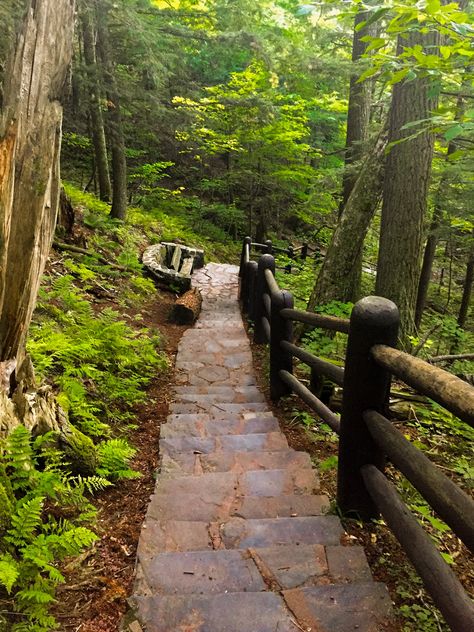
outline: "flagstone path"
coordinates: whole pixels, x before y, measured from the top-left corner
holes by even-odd
[[[234,266],[210,264],[193,275],[193,285],[201,289],[204,305],[198,322],[182,336],[177,357],[177,383],[167,423],[162,427],[160,444],[161,466],[139,542],[136,586],[132,600],[141,628],[149,632],[354,632],[385,630],[391,615],[391,603],[385,585],[373,582],[362,548],[342,545],[344,532],[337,516],[325,514],[329,500],[318,492],[318,477],[307,454],[289,449],[286,439],[255,383],[250,346],[238,307],[238,269]]]

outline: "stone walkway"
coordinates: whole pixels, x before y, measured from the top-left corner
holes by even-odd
[[[384,630],[392,607],[385,585],[373,582],[362,548],[341,545],[343,530],[337,516],[325,515],[329,500],[318,493],[318,479],[308,455],[291,449],[256,385],[250,348],[237,305],[238,269],[233,266],[210,264],[193,276],[193,284],[201,289],[204,307],[197,324],[182,337],[177,358],[177,384],[167,423],[162,427],[160,444],[161,468],[139,542],[136,588],[132,600],[141,626],[149,632],[344,632]]]

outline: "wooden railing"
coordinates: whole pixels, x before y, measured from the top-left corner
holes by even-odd
[[[271,242],[256,245],[257,249],[266,251],[257,261],[251,259],[252,240],[248,236],[243,243],[240,270],[240,297],[242,308],[254,325],[254,341],[258,344],[269,343],[270,385],[271,398],[275,400],[294,392],[326,423],[339,435],[337,502],[340,509],[345,515],[371,520],[382,515],[402,546],[451,629],[455,632],[474,630],[474,605],[451,569],[383,472],[388,459],[412,484],[469,549],[474,553],[474,500],[447,477],[418,449],[411,444],[387,419],[391,377],[395,375],[407,384],[436,401],[469,425],[474,426],[474,387],[445,371],[396,349],[399,325],[399,312],[395,303],[380,297],[367,297],[355,304],[349,321],[294,309],[292,293],[279,288],[275,278],[275,264]],[[293,343],[293,328],[295,322],[348,334],[345,368],[341,368],[311,354]],[[340,418],[293,374],[293,358],[297,358],[310,367],[313,377],[322,376],[343,387],[342,410]]]

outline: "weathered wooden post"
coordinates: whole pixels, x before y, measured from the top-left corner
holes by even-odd
[[[307,243],[303,243],[301,251],[301,259],[304,260],[307,258],[308,254],[308,245]]]
[[[266,246],[266,254],[272,254],[273,252],[273,247],[272,240],[269,239],[264,242]]]
[[[291,352],[281,349],[281,341],[293,342],[293,325],[292,321],[281,316],[281,310],[285,308],[293,309],[294,302],[292,294],[285,290],[271,293],[271,328],[270,351],[270,386],[271,400],[278,401],[281,397],[290,393],[291,389],[286,383],[282,381],[279,375],[280,370],[284,370],[291,374],[293,371],[293,358]]]
[[[384,466],[384,456],[373,440],[362,418],[364,410],[373,409],[383,414],[387,411],[391,377],[389,372],[381,368],[371,359],[370,348],[377,343],[396,347],[399,324],[399,312],[397,306],[391,301],[384,298],[371,296],[363,299],[355,305],[351,315],[344,378],[339,451],[337,502],[342,512],[368,520],[378,516],[378,511],[365,487],[360,470],[363,465],[372,464],[383,470]]]
[[[249,320],[255,322],[255,307],[256,287],[258,270],[258,266],[257,262],[253,261],[249,261],[247,264],[247,287],[246,291],[247,297],[247,312]]]
[[[252,241],[250,236],[244,237],[243,243],[240,260],[239,277],[242,277],[245,273],[245,264],[247,260],[247,248],[248,250],[248,255],[250,258],[250,249]]]
[[[262,317],[266,314],[263,299],[263,294],[267,292],[267,283],[265,277],[265,270],[269,269],[274,275],[275,271],[275,258],[270,254],[264,254],[259,258],[258,265],[257,281],[256,285],[254,309],[254,322],[255,326],[254,331],[254,342],[257,344],[262,344],[266,342],[266,338],[262,323]]]

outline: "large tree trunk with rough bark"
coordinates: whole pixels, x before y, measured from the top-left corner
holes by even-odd
[[[72,53],[74,14],[74,0],[30,0],[20,34],[5,71],[3,108],[0,114],[0,436],[22,423],[37,434],[51,429],[69,433],[67,421],[48,388],[35,389],[33,368],[25,350],[25,344],[41,278],[52,243],[60,194],[59,163],[62,116],[61,98]]]
[[[401,315],[401,332],[404,339],[414,331],[414,316],[422,250],[422,245],[433,150],[433,135],[429,130],[403,129],[406,124],[426,119],[430,116],[429,78],[419,78],[394,85],[390,115],[389,143],[395,143],[388,153],[384,183],[381,230],[376,283],[376,293],[392,300],[398,305]],[[400,37],[398,47],[400,55],[405,48],[425,43],[422,35],[415,32],[404,38]]]
[[[308,306],[309,311],[314,311],[315,306],[325,304],[333,300],[345,302],[352,301],[357,298],[354,294],[353,275],[354,268],[360,260],[366,234],[381,197],[383,176],[384,156],[387,140],[387,134],[384,130],[378,138],[372,151],[368,156],[363,164],[359,175],[336,228],[315,284]]]

